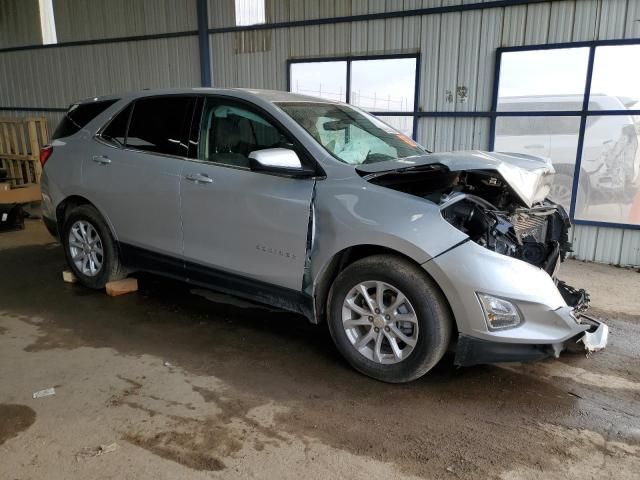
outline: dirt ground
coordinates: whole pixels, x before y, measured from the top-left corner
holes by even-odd
[[[455,369],[449,356],[424,378],[407,385],[386,385],[353,372],[336,352],[325,329],[310,325],[297,315],[265,309],[243,301],[150,276],[140,276],[140,292],[116,298],[62,282],[63,253],[38,222],[29,222],[27,231],[0,234],[0,479],[58,479],[315,478],[499,478],[503,479],[574,478],[638,479],[640,468],[640,274],[630,270],[567,261],[564,277],[571,285],[592,287],[594,314],[608,321],[611,331],[609,348],[594,355],[575,354],[537,363]],[[33,399],[32,392],[54,386],[56,395]]]

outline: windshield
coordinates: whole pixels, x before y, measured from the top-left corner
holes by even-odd
[[[346,105],[315,102],[283,102],[276,104],[281,108],[302,127],[335,158],[347,164],[356,165],[392,160],[425,154],[428,153],[411,139],[370,114]]]

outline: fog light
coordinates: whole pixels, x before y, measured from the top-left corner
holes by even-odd
[[[512,303],[504,299],[481,293],[476,293],[479,299],[484,312],[485,317],[489,330],[498,330],[516,327],[522,323],[522,318],[516,306]]]

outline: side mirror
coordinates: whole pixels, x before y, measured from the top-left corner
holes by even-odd
[[[249,154],[250,167],[252,171],[259,171],[287,176],[309,176],[313,174],[313,170],[304,167],[301,162],[297,154],[292,150],[284,148],[272,148],[254,151]]]

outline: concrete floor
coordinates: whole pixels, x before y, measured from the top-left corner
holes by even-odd
[[[184,285],[144,275],[139,293],[116,298],[62,282],[63,254],[38,222],[30,222],[26,231],[0,235],[0,478],[14,479],[123,478],[148,479],[213,478],[491,478],[514,479],[563,478],[602,478],[637,479],[640,471],[640,274],[633,271],[568,261],[565,278],[574,286],[593,286],[594,314],[607,320],[612,330],[607,350],[590,356],[576,354],[533,364],[454,369],[448,356],[429,375],[409,385],[385,385],[357,374],[338,356],[324,328],[312,326],[296,315],[272,311],[221,295],[191,290]],[[55,386],[56,396],[32,399],[32,392]],[[100,455],[98,446],[115,444]]]

